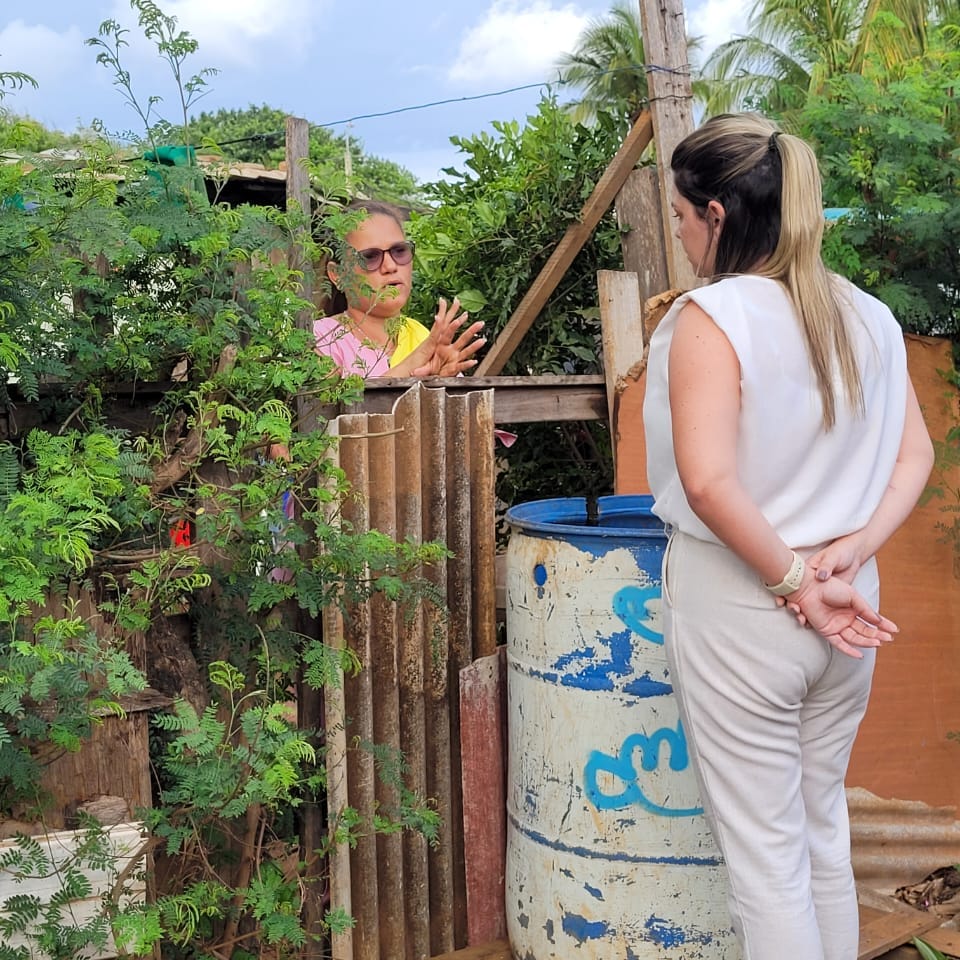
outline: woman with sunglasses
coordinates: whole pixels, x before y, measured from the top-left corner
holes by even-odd
[[[392,206],[372,200],[354,200],[345,211],[357,211],[362,218],[344,238],[338,260],[327,264],[327,273],[337,292],[333,302],[334,314],[314,322],[317,350],[333,359],[344,374],[358,374],[365,377],[456,376],[477,365],[473,355],[486,343],[479,335],[482,322],[468,323],[468,314],[460,312],[457,298],[449,306],[442,297],[431,329],[402,314],[410,295],[414,246],[406,238],[399,214]]]

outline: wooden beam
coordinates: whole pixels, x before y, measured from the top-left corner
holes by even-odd
[[[653,136],[653,129],[650,113],[645,110],[637,120],[596,185],[581,211],[578,221],[570,226],[505,326],[476,369],[476,374],[481,377],[495,375],[501,371],[522,339],[534,322],[565,273],[610,206]]]
[[[921,934],[920,938],[940,952],[952,957],[960,957],[960,931],[943,927],[939,927]],[[945,923],[947,918],[943,918]]]
[[[463,821],[468,913],[467,921],[468,943],[476,947],[506,936],[505,890],[506,854],[505,719],[506,689],[504,648],[500,646],[498,653],[478,659],[460,671],[460,697],[463,797]]]
[[[946,918],[915,910],[913,917],[896,912],[882,915],[861,926],[858,955],[857,960],[874,960],[896,947],[909,942],[915,937],[921,936],[944,923]]]
[[[687,290],[697,286],[697,278],[684,253],[681,244],[673,235],[670,217],[670,160],[677,144],[693,130],[692,107],[692,89],[682,0],[639,0],[644,48],[647,63],[651,67],[647,79],[661,193],[661,213],[670,286]]]
[[[589,420],[605,420],[608,416],[603,375],[547,376],[532,377],[481,377],[443,378],[420,380],[405,378],[380,378],[366,382],[363,397],[358,403],[342,407],[312,404],[304,416],[331,418],[341,413],[389,413],[395,402],[413,385],[421,383],[428,388],[445,388],[448,393],[462,394],[487,388],[495,390],[494,416],[496,424]]]
[[[858,883],[857,893],[860,916],[860,934],[857,960],[874,960],[885,955],[889,951],[941,926],[948,918],[916,909],[890,896],[876,892]]]
[[[304,119],[288,116],[285,121],[286,194],[288,208],[295,202],[300,209],[309,215],[310,207],[310,198],[309,175],[303,162],[309,157],[309,123]]]

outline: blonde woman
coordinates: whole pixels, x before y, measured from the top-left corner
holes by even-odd
[[[672,532],[664,560],[665,639],[680,710],[713,833],[728,866],[732,921],[747,960],[855,960],[858,949],[858,909],[851,867],[844,778],[856,731],[867,705],[876,648],[891,639],[897,627],[876,612],[880,593],[874,554],[913,509],[932,467],[932,448],[908,374],[901,330],[885,305],[825,269],[820,253],[824,219],[816,158],[807,144],[757,115],[714,117],[679,144],[672,157],[675,231],[698,274],[711,282],[678,299],[651,338],[645,415],[649,473],[656,511]]]

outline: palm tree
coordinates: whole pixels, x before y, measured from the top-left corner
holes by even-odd
[[[626,114],[635,119],[646,104],[648,97],[647,70],[638,0],[616,0],[606,16],[592,19],[579,37],[574,51],[562,55],[557,62],[562,83],[582,89],[582,97],[572,105],[574,121],[591,122],[602,112]],[[700,40],[688,40],[688,49],[696,49]]]
[[[787,113],[802,106],[810,95],[822,92],[828,79],[848,72],[861,73],[869,58],[878,58],[887,69],[926,51],[931,9],[930,0],[756,0],[748,22],[748,34],[723,43],[708,58],[702,71],[710,91],[706,109],[712,113],[738,108],[762,109],[774,113]],[[956,5],[956,0],[939,3],[945,10]]]

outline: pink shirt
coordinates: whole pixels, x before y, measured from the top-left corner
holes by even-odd
[[[358,374],[366,378],[390,376],[391,358],[384,347],[359,338],[335,316],[318,319],[313,324],[317,352],[330,357],[345,374]],[[404,326],[399,336],[394,358],[398,362],[428,335],[428,330],[416,321],[409,318],[404,318]]]

